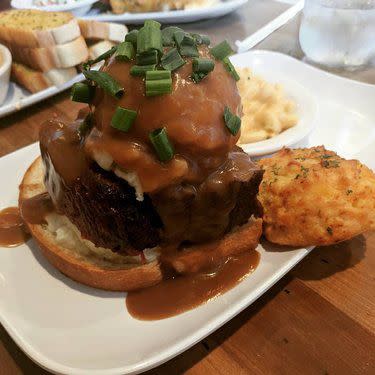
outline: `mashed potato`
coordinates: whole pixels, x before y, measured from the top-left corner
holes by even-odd
[[[280,85],[268,83],[258,76],[254,75],[248,67],[243,69],[236,69],[240,76],[238,83],[238,88],[242,99],[243,111],[241,130],[240,144],[249,143],[260,141],[276,136],[283,131],[296,125],[298,121],[295,103],[286,98],[283,88]]]

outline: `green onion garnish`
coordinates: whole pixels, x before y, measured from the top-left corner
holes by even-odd
[[[207,76],[207,73],[201,72],[193,72],[191,76],[191,79],[195,82],[193,83],[198,83],[202,80]]]
[[[191,34],[195,41],[197,45],[201,45],[203,44],[208,46],[209,44],[210,46],[210,38],[206,35],[195,34]]]
[[[173,71],[184,65],[186,63],[185,61],[178,52],[176,48],[171,48],[167,53],[162,56],[161,61],[161,65],[164,69],[168,70]]]
[[[192,64],[194,73],[195,72],[208,73],[212,71],[213,70],[215,65],[213,60],[204,58],[194,58]]]
[[[165,127],[154,130],[149,135],[149,137],[151,142],[159,158],[162,162],[170,161],[173,157],[174,153],[173,147],[168,138],[167,131]]]
[[[172,91],[172,81],[167,79],[162,79],[164,80],[147,81],[146,79],[146,96],[156,96],[171,93]]]
[[[119,44],[116,52],[115,55],[116,60],[123,61],[128,61],[134,58],[135,51],[134,50],[133,44],[130,42],[129,42],[126,41]]]
[[[94,97],[95,93],[95,87],[87,84],[88,83],[76,83],[72,86],[71,95],[71,100],[76,102],[87,103],[91,103]]]
[[[93,128],[92,113],[89,113],[86,117],[81,123],[78,128],[78,132],[80,137],[84,137],[88,135],[88,134],[92,129]]]
[[[233,77],[236,81],[239,81],[240,79],[240,77],[237,72],[235,68],[229,59],[229,57],[227,57],[223,59],[223,62],[226,69]]]
[[[133,46],[136,46],[137,42],[137,39],[138,31],[139,30],[135,29],[126,34],[125,39],[126,42],[129,42],[133,44]]]
[[[165,94],[172,92],[172,86],[171,71],[163,70],[157,71],[146,71],[146,96],[153,96]]]
[[[150,71],[146,72],[146,80],[154,81],[155,80],[171,79],[171,71],[165,70],[156,70],[154,71]]]
[[[138,65],[149,65],[158,64],[158,52],[155,50],[149,50],[151,51],[144,52],[140,54],[137,54],[136,61]]]
[[[224,110],[224,118],[225,124],[226,126],[233,136],[235,136],[238,132],[240,130],[241,124],[241,119],[237,116],[231,113],[230,109],[226,106]]]
[[[160,29],[161,25],[162,24],[157,21],[153,20],[146,20],[144,23],[144,27],[150,27],[158,29]]]
[[[117,46],[113,46],[113,47],[97,57],[96,59],[90,60],[83,64],[83,68],[84,70],[88,70],[91,66],[99,62],[108,58],[113,55],[116,51],[117,50]]]
[[[140,54],[153,50],[157,50],[161,55],[163,51],[162,39],[160,27],[160,23],[155,21],[147,20],[144,25],[139,31],[137,37],[137,53]]]
[[[234,53],[234,52],[229,44],[225,39],[224,41],[212,48],[211,49],[210,51],[213,56],[218,60],[222,60],[226,57]]]
[[[120,98],[124,92],[124,88],[120,86],[120,84],[111,76],[107,73],[102,71],[87,70],[89,71],[83,71],[83,73],[87,79],[94,82],[105,91],[111,95],[116,98]]]
[[[197,47],[194,45],[186,45],[182,44],[180,48],[180,54],[185,57],[199,57],[199,53]]]
[[[145,65],[141,66],[137,65],[133,65],[130,70],[130,74],[133,76],[143,76],[145,75],[147,71],[151,71],[155,70],[156,66],[157,65]]]
[[[182,56],[191,57],[199,57],[199,53],[197,48],[195,42],[194,38],[190,35],[186,33],[176,32],[174,35],[179,51]]]
[[[162,33],[162,40],[163,46],[174,46],[175,44],[174,33],[178,31],[180,32],[184,32],[183,31],[181,28],[174,26],[170,26],[165,28],[161,31]]]
[[[180,45],[185,35],[185,32],[181,29],[176,31],[175,31],[173,35],[173,38],[178,47],[180,47]]]
[[[114,114],[111,120],[111,125],[114,129],[115,128],[124,132],[128,132],[132,125],[137,115],[137,112],[133,110],[128,109],[118,106],[116,109]]]

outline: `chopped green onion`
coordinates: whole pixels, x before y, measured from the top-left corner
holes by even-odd
[[[167,70],[156,70],[154,71],[147,71],[146,74],[146,80],[153,81],[158,80],[171,79],[171,71]]]
[[[195,41],[197,45],[201,45],[203,44],[208,46],[209,44],[210,46],[210,38],[206,35],[195,34],[191,34]]]
[[[166,128],[165,127],[154,130],[149,135],[149,137],[151,142],[159,158],[162,162],[170,161],[173,157],[174,153],[173,147],[168,137]]]
[[[160,27],[160,23],[153,21],[147,20],[144,25],[139,31],[137,37],[137,53],[140,54],[153,50],[157,50],[161,55],[163,52],[162,39]]]
[[[185,61],[178,52],[176,48],[171,48],[167,53],[162,56],[161,61],[161,65],[164,69],[168,70],[173,71],[179,68],[185,64],[186,63]]]
[[[185,57],[199,57],[199,53],[197,47],[194,45],[186,45],[182,44],[180,48],[180,54]]]
[[[229,59],[229,57],[227,57],[223,59],[223,62],[226,69],[233,77],[236,81],[239,81],[240,79],[240,77],[237,72],[235,68]]]
[[[119,98],[124,94],[124,88],[120,86],[120,84],[111,76],[107,73],[102,71],[87,70],[89,71],[83,71],[83,73],[87,79],[94,82],[106,92],[114,97]]]
[[[87,84],[88,83],[75,83],[72,88],[71,93],[71,100],[76,102],[87,103],[91,103],[94,97],[95,93],[95,87]]]
[[[182,32],[184,31],[180,28],[175,26],[170,26],[165,28],[161,31],[162,33],[162,40],[163,46],[174,46],[175,44],[174,33],[178,31]]]
[[[213,56],[218,60],[222,60],[226,57],[234,53],[234,52],[229,44],[225,39],[224,41],[212,48],[211,49],[210,51]]]
[[[84,118],[78,128],[78,132],[80,136],[81,137],[85,137],[91,131],[93,127],[92,114],[90,113],[86,116],[85,120]]]
[[[191,57],[199,57],[199,53],[197,47],[196,47],[194,38],[190,35],[186,33],[176,32],[174,35],[179,51],[182,56]]]
[[[149,50],[151,51],[144,52],[140,54],[137,54],[136,61],[138,65],[149,65],[158,64],[158,52],[155,50]]]
[[[202,80],[207,76],[207,73],[201,72],[193,72],[193,75],[192,73],[191,78],[194,82],[194,83],[198,83]]]
[[[157,65],[147,65],[141,66],[137,65],[133,65],[130,70],[130,74],[133,76],[143,76],[145,75],[147,71],[151,71],[155,70],[156,66]]]
[[[185,32],[182,30],[178,30],[174,32],[173,36],[174,40],[178,47],[180,47],[180,45],[185,35]]]
[[[209,72],[211,72],[214,68],[214,61],[210,59],[200,58],[195,58],[192,63],[193,69],[193,74],[191,75],[191,79],[196,83],[198,83],[207,76]]]
[[[123,61],[128,61],[134,58],[135,51],[134,50],[133,44],[130,42],[129,42],[126,41],[119,44],[115,55],[116,60]]]
[[[83,68],[84,70],[88,70],[91,66],[99,62],[108,58],[113,55],[116,51],[117,50],[117,46],[113,46],[113,47],[97,57],[96,59],[90,60],[83,64]]]
[[[241,119],[237,116],[232,114],[229,108],[226,106],[224,110],[224,118],[225,124],[226,126],[233,136],[235,136],[238,132],[240,130],[241,124]]]
[[[215,65],[213,60],[209,59],[201,58],[194,58],[192,63],[193,69],[194,72],[207,73],[211,72],[214,68]]]
[[[160,95],[167,94],[172,92],[172,79],[148,80],[146,79],[146,96],[155,96]]]
[[[136,46],[137,42],[137,39],[138,31],[139,30],[135,29],[126,34],[125,39],[126,42],[129,42],[133,44],[133,46]]]
[[[146,20],[144,23],[144,27],[150,27],[155,28],[160,30],[161,26],[161,23],[157,22],[159,21],[151,20]]]
[[[137,112],[133,110],[128,109],[118,106],[116,109],[114,114],[111,120],[111,125],[114,129],[115,128],[124,132],[128,132],[132,125],[137,115]]]
[[[146,71],[146,96],[153,96],[165,94],[172,92],[172,86],[171,71],[163,70],[157,70],[153,71]]]

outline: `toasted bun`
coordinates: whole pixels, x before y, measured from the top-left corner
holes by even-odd
[[[66,217],[52,212],[46,218],[47,224],[39,225],[27,224],[31,234],[38,244],[43,254],[53,266],[72,279],[86,285],[101,289],[115,291],[129,291],[146,287],[156,284],[162,280],[163,276],[157,257],[159,253],[157,249],[151,249],[145,250],[146,256],[146,263],[142,263],[139,256],[124,256],[115,254],[108,249],[98,248],[90,241],[82,239],[78,230]],[[254,249],[258,242],[261,233],[262,219],[255,219],[233,232],[226,235],[219,243],[220,254],[227,256]],[[46,191],[43,181],[44,172],[41,157],[38,157],[27,170],[20,186],[19,202]],[[181,264],[188,264],[197,259],[204,266],[206,261],[204,254],[206,244],[189,247],[189,251],[183,252],[173,260],[180,267],[174,267],[178,272],[185,273],[185,269],[181,272]],[[195,265],[195,269],[199,269],[199,265]]]

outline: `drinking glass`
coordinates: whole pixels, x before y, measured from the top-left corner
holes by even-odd
[[[371,59],[375,57],[375,0],[305,0],[305,4],[302,17],[299,34],[299,38],[301,47],[308,59],[316,63],[332,67],[356,67],[367,65]]]

